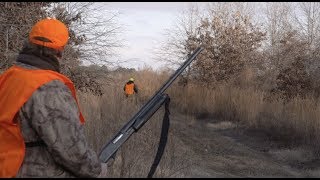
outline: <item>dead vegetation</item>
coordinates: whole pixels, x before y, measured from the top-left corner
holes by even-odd
[[[238,87],[231,84],[221,84],[213,88],[203,87],[202,85],[189,83],[187,86],[180,86],[177,80],[167,91],[171,98],[171,110],[173,118],[181,113],[186,115],[185,123],[191,125],[202,119],[207,119],[209,123],[218,120],[224,121],[227,120],[240,125],[249,131],[256,130],[273,140],[279,142],[288,147],[309,146],[311,151],[317,151],[320,134],[319,118],[320,112],[319,100],[312,97],[296,97],[288,101],[281,99],[275,98],[271,100],[266,99],[267,93],[256,89],[252,89]],[[141,87],[140,93],[136,96],[136,101],[128,101],[124,96],[122,87],[128,76],[123,73],[113,74],[113,83],[106,86],[103,96],[99,97],[86,93],[80,93],[81,104],[84,110],[85,116],[87,120],[86,129],[89,140],[94,148],[99,152],[101,146],[111,139],[114,134],[130,119],[161,85],[166,80],[170,74],[163,72],[154,72],[147,68],[146,69],[129,74],[134,76],[137,84]],[[163,113],[162,108],[145,126],[128,141],[125,144],[117,154],[117,159],[112,169],[111,177],[145,177],[147,174],[155,154],[159,136]],[[183,156],[183,153],[190,155],[189,149],[184,149],[180,138],[171,130],[170,137],[164,157],[156,174],[156,177],[183,176],[182,174],[179,175],[179,169],[188,168],[193,162],[189,159]]]
[[[254,14],[248,3],[218,3],[208,6],[207,17],[196,8],[190,8],[179,20],[176,28],[168,31],[168,37],[160,55],[173,65],[177,65],[201,43],[205,45],[205,51],[175,84],[167,91],[172,99],[171,106],[173,112],[187,114],[186,123],[197,123],[198,119],[221,120],[226,120],[240,124],[247,129],[262,132],[272,139],[279,141],[288,146],[308,145],[311,150],[318,151],[320,138],[319,71],[320,40],[319,2],[304,2],[298,3],[294,6],[288,2],[272,3],[266,3],[262,12],[266,20],[264,26],[254,21]],[[80,102],[87,121],[86,126],[86,132],[91,145],[98,153],[101,148],[138,110],[153,94],[170,75],[170,71],[155,72],[150,68],[146,68],[139,71],[110,71],[97,66],[85,68],[79,66],[80,62],[78,49],[69,47],[64,71],[75,83],[79,91]],[[144,177],[151,165],[158,141],[163,112],[159,110],[152,119],[119,150],[116,163],[111,170],[110,177]],[[181,140],[171,133],[165,156],[155,176],[162,177],[179,176],[179,170],[187,167],[192,163],[186,159],[180,158],[187,150],[183,148]],[[8,54],[13,53],[17,54],[17,48],[21,46],[26,31],[37,19],[31,19],[25,24],[29,26],[18,29],[12,26],[17,33],[13,35],[8,32],[4,25],[10,20],[1,15],[0,20],[1,40],[1,69],[6,69],[12,62],[13,58],[9,61]],[[135,78],[140,91],[133,101],[125,99],[123,92],[123,85],[131,75]],[[0,3],[0,8],[11,17],[15,17],[20,5],[28,9],[47,5],[42,3],[29,4],[19,3],[15,6],[7,7],[8,3]],[[72,20],[73,16],[75,21],[82,19],[76,14],[66,14],[62,13],[69,6],[59,6],[57,11],[65,20]],[[24,24],[26,19],[34,13],[41,15],[42,11],[32,11],[26,16],[18,16],[17,21]],[[302,19],[295,13],[294,8],[300,8]],[[11,41],[4,41],[9,34]],[[73,43],[78,43],[77,39],[75,35]],[[109,45],[119,46],[111,41]],[[173,57],[180,58],[175,62]],[[100,50],[93,53],[99,55]],[[75,53],[77,58],[71,59]]]

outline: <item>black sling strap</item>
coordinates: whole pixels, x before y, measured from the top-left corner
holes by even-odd
[[[164,152],[168,137],[169,125],[170,125],[169,120],[169,115],[170,113],[169,108],[170,98],[168,95],[168,97],[165,101],[165,112],[163,120],[162,127],[159,144],[157,152],[155,158],[148,174],[148,178],[152,178],[152,177],[154,174],[159,163]]]

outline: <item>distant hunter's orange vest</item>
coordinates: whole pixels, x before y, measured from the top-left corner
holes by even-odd
[[[130,83],[132,84],[126,84],[125,87],[125,93],[128,95],[132,95],[134,92],[134,83]]]
[[[61,80],[71,90],[72,94],[76,101],[78,103],[74,86],[71,80],[59,73],[49,70],[32,70],[26,69],[16,66],[12,66],[0,76],[0,178],[9,177],[15,177],[18,172],[20,167],[22,164],[25,154],[25,143],[21,132],[19,123],[14,122],[15,117],[19,110],[23,105],[40,86],[53,80]],[[79,107],[80,115],[79,115],[81,124],[85,123]]]

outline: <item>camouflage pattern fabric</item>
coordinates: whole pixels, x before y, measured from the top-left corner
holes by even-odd
[[[71,94],[71,91],[60,81],[54,80],[38,88],[20,110],[18,118],[21,125],[22,134],[25,142],[31,142],[43,140],[47,146],[26,147],[26,154],[22,165],[16,177],[98,177],[101,171],[101,164],[95,152],[91,149],[87,143],[83,127],[80,123],[79,118],[79,112],[75,101]],[[33,69],[36,67],[17,62],[16,65],[26,68]]]

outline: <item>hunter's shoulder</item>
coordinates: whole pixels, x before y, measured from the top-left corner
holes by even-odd
[[[65,92],[70,92],[70,91],[66,85],[62,81],[58,80],[52,80],[48,82],[39,87],[37,91],[42,92],[42,91],[47,92],[59,93],[58,94],[58,95]]]

